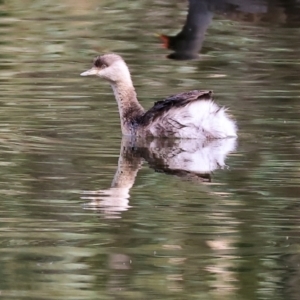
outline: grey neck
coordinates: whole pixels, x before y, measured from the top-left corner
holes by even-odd
[[[133,84],[127,85],[129,84],[119,83],[111,83],[112,88],[118,105],[120,117],[122,133],[124,135],[134,135],[135,129],[133,125],[138,118],[144,113],[144,109],[137,100],[137,96]]]

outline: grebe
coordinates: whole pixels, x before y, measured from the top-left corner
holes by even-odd
[[[206,139],[217,139],[237,136],[237,129],[234,121],[229,118],[224,107],[220,107],[212,101],[212,91],[199,90],[195,90],[170,96],[164,100],[156,102],[152,108],[146,112],[138,101],[129,70],[125,62],[122,57],[116,54],[106,54],[102,56],[97,56],[94,60],[92,68],[80,74],[82,76],[96,75],[108,81],[112,88],[118,105],[121,123],[122,134],[126,135],[146,137],[148,136],[157,137],[187,138]]]

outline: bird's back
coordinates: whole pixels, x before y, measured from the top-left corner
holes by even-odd
[[[205,139],[222,138],[232,136],[236,136],[236,124],[226,115],[226,109],[215,104],[212,99],[212,92],[210,91],[193,90],[188,92],[182,93],[168,97],[164,100],[156,102],[155,105],[142,116],[139,121],[139,131],[141,135],[148,135],[158,137],[191,138],[201,138]]]

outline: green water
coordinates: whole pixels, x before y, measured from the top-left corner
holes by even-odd
[[[156,33],[174,35],[180,31],[186,19],[187,3],[180,1],[80,1],[15,0],[0,2],[0,69],[0,197],[0,295],[2,299],[270,299],[298,299],[299,291],[300,237],[299,233],[300,159],[299,125],[300,99],[299,69],[300,61],[298,6],[285,7],[278,2],[255,1],[255,6],[244,5],[242,9],[223,11],[219,8],[208,27],[198,60],[178,61],[165,58],[171,51],[162,47]],[[129,65],[140,101],[147,109],[155,101],[178,92],[196,89],[212,89],[219,104],[229,107],[239,127],[239,137],[235,146],[219,146],[225,163],[218,166],[215,159],[210,173],[204,166],[205,159],[216,148],[206,144],[202,160],[196,165],[206,176],[200,177],[166,167],[164,158],[175,151],[177,145],[139,145],[134,148],[122,141],[117,107],[109,85],[96,78],[83,78],[78,75],[90,67],[93,56],[110,50],[123,55]],[[120,174],[128,175],[125,182]],[[256,13],[246,12],[254,7]],[[119,163],[119,171],[113,181]]]

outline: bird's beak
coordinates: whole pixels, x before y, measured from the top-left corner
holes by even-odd
[[[168,36],[161,34],[159,37],[163,44],[163,48],[168,49],[169,49],[170,44],[170,40],[169,36]]]
[[[92,68],[80,74],[80,76],[84,76],[97,75],[98,71],[98,69],[94,67],[92,67]]]

